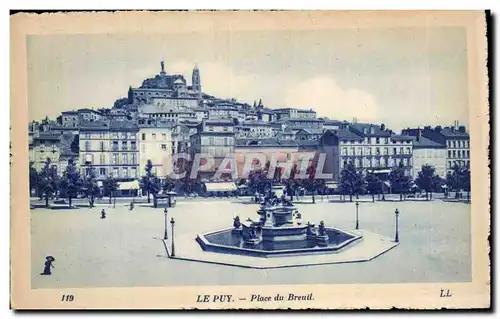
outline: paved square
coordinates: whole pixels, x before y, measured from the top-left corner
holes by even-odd
[[[448,203],[437,200],[432,202],[412,202],[360,203],[360,229],[390,238],[394,236],[394,211],[397,206],[400,212],[400,245],[369,262],[333,264],[301,267],[266,269],[255,269],[179,260],[167,258],[163,241],[164,225],[164,210],[138,206],[132,213],[123,206],[107,209],[107,219],[99,219],[101,207],[91,209],[83,208],[69,211],[38,209],[31,211],[31,228],[32,288],[158,286],[207,285],[316,284],[440,282],[465,282],[471,280],[470,215],[470,205],[458,203]],[[177,207],[169,210],[169,219],[175,217],[175,236],[180,238],[195,233],[207,232],[231,226],[234,216],[239,215],[243,220],[249,217],[256,218],[257,205],[241,203],[237,201],[209,201],[198,200],[189,202],[179,201]],[[297,207],[302,214],[304,222],[310,221],[316,223],[323,219],[326,225],[352,230],[355,224],[355,203],[328,203],[318,199],[317,204],[298,204]],[[52,276],[40,276],[46,254],[56,257]],[[181,239],[176,245],[176,252],[182,257],[184,247]]]

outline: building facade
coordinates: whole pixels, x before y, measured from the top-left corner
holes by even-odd
[[[446,163],[447,159],[446,152],[446,146],[433,141],[424,137],[420,136],[415,136],[413,143],[413,176],[416,177],[421,170],[423,165],[429,165],[434,167],[436,175],[442,178],[446,178],[447,167]]]
[[[172,124],[165,121],[159,121],[152,119],[139,121],[139,171],[141,175],[145,175],[145,170],[148,160],[151,160],[153,166],[152,173],[161,178],[164,178],[170,175],[172,171],[172,156],[175,151],[175,145],[173,144],[172,133]]]

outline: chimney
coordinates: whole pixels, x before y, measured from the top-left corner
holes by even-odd
[[[459,126],[458,131],[462,133],[466,133],[466,127],[464,126]]]
[[[420,140],[421,135],[421,131],[419,127],[417,130],[417,132],[416,141],[419,142]]]
[[[382,123],[380,127],[381,130],[384,131],[385,131],[385,124]]]

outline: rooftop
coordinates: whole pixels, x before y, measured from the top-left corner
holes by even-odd
[[[414,136],[409,137],[413,139],[413,147],[414,149],[425,148],[446,148],[446,146],[442,144],[436,142],[422,136],[418,138]]]

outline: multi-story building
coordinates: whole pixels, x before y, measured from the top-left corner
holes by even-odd
[[[51,167],[55,168],[59,171],[60,140],[61,134],[54,134],[51,132],[42,132],[36,131],[33,136],[33,141],[29,148],[30,152],[29,157],[30,162],[33,162],[33,166],[37,171],[41,171],[44,167],[47,159],[50,159],[51,163]]]
[[[316,113],[313,109],[308,110],[304,109],[288,108],[279,108],[273,110],[275,115],[276,115],[276,120],[298,119],[315,119],[316,117]]]
[[[246,137],[249,138],[262,139],[266,139],[272,137],[273,133],[273,131],[272,127],[269,123],[261,121],[245,121],[242,125],[243,128],[248,128],[248,130],[241,130],[246,133]]]
[[[76,112],[78,112],[79,122],[82,121],[86,121],[90,122],[97,121],[104,119],[104,117],[102,113],[93,109],[83,108],[84,109],[80,109]]]
[[[142,174],[139,170],[139,165],[138,128],[137,123],[129,122],[116,122],[112,121],[110,124],[110,137],[109,135],[111,157],[110,159],[112,177],[113,176],[123,180],[131,180],[140,178]]]
[[[470,167],[470,137],[465,126],[459,126],[458,121],[455,121],[454,126],[446,127],[437,126],[434,128],[427,126],[422,129],[419,128],[415,129],[405,129],[402,134],[414,136],[420,135],[433,141],[445,146],[446,148],[446,166],[447,172],[451,172],[455,165],[462,167]]]
[[[196,154],[201,154],[209,156],[214,159],[214,165],[211,167],[200,171],[199,175],[202,180],[209,180],[217,170],[225,158],[231,155],[234,155],[234,142],[235,138],[234,125],[233,121],[229,120],[203,120],[201,124],[198,127],[198,132],[190,136],[190,144],[191,158],[195,158]],[[236,170],[232,166],[231,169]]]
[[[109,121],[80,121],[79,148],[79,160],[81,175],[86,176],[92,166],[95,170],[96,176],[99,180],[104,180],[111,174],[110,167],[110,125]]]
[[[414,137],[413,144],[413,176],[416,177],[420,171],[423,165],[429,165],[435,168],[435,173],[442,178],[446,178],[446,146],[433,141],[429,139],[419,135]]]
[[[340,177],[340,172],[348,163],[352,163],[353,165],[364,173],[371,173],[376,174],[383,180],[387,179],[392,168],[402,165],[407,175],[411,176],[412,172],[412,158],[413,150],[411,137],[393,134],[382,125],[381,126],[370,124],[351,124],[343,129],[336,131],[327,131],[322,138],[325,150],[333,162],[333,169],[334,179]]]
[[[139,168],[141,176],[145,174],[145,170],[148,160],[151,160],[153,166],[152,173],[161,178],[167,177],[172,171],[172,156],[175,150],[172,141],[172,123],[155,119],[141,119],[138,124],[139,130]]]
[[[222,107],[218,106],[216,107],[212,107],[208,109],[208,119],[229,119],[238,118],[238,109],[233,107]]]
[[[64,127],[78,127],[79,125],[79,115],[78,111],[65,111],[61,113],[61,114],[57,119],[58,124]]]
[[[79,141],[81,171],[83,176],[87,174],[91,166],[94,168],[98,179],[102,180],[106,178],[110,175],[120,180],[127,180],[136,179],[140,177],[138,170],[139,163],[138,152],[138,128],[135,123],[118,121],[100,121],[98,122],[91,122],[81,123]]]
[[[68,165],[72,163],[78,170],[80,166],[79,163],[79,135],[74,134],[70,133],[65,133],[60,136],[59,150],[60,148],[59,156],[58,175],[62,176]]]

